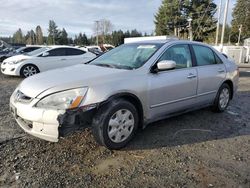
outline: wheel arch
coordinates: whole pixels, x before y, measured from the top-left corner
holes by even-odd
[[[40,70],[38,67],[39,66],[35,66],[37,65],[30,63],[26,63],[28,64],[25,64],[20,68],[19,75],[22,76],[22,72],[23,68],[29,65],[31,65],[37,68],[39,74]]]
[[[111,96],[105,101],[108,102],[109,102],[115,99],[124,99],[130,102],[134,105],[137,110],[139,117],[139,127],[142,128],[144,123],[144,112],[142,104],[139,98],[134,94],[127,92],[121,92],[123,93],[118,93]]]
[[[221,84],[225,84],[224,83],[228,84],[230,88],[230,93],[231,91],[230,95],[230,99],[233,99],[234,91],[234,86],[232,81],[230,80],[226,80]]]

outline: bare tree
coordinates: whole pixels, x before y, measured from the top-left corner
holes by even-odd
[[[100,19],[102,20],[95,21],[93,29],[94,31],[94,35],[96,36],[97,46],[99,43],[99,36],[103,37],[102,38],[102,43],[105,43],[105,38],[109,33],[110,35],[113,29],[113,25],[110,20],[104,19]]]

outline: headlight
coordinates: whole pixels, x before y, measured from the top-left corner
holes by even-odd
[[[20,60],[8,62],[8,64],[13,65],[13,64],[17,64],[27,59],[20,59]]]
[[[69,109],[73,109],[79,106],[81,103],[88,89],[86,88],[78,88],[76,89],[68,90],[61,92],[57,92],[59,93],[52,94],[40,100],[36,105],[37,107],[44,108],[57,109],[64,110]]]

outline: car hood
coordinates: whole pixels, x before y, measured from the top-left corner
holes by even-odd
[[[16,55],[8,58],[3,61],[6,62],[10,62],[17,61],[23,59],[29,59],[32,57],[30,56],[25,55],[21,54],[23,55]]]
[[[20,91],[26,95],[30,97],[35,98],[35,97],[40,98],[43,96],[56,92],[74,88],[83,87],[88,87],[99,82],[103,83],[107,80],[114,80],[123,73],[129,72],[129,70],[109,68],[92,65],[80,64],[74,66],[58,69],[56,69],[35,75],[27,78],[18,86]]]

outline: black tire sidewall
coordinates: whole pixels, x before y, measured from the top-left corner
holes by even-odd
[[[123,100],[117,100],[111,102],[107,105],[105,105],[106,109],[106,113],[99,114],[100,116],[105,115],[105,118],[100,122],[99,127],[100,134],[98,136],[102,138],[99,138],[102,142],[103,145],[110,149],[119,149],[124,147],[135,135],[138,128],[139,120],[138,113],[134,105],[127,101]],[[133,130],[131,134],[127,139],[120,143],[116,143],[111,140],[108,135],[108,127],[110,118],[112,117],[114,113],[122,109],[126,109],[130,111],[133,114],[135,123],[134,126]]]
[[[229,104],[230,99],[231,95],[231,91],[229,85],[225,83],[223,83],[219,90],[216,100],[216,104],[214,105],[216,105],[216,109],[218,112],[222,112],[226,110]],[[226,106],[227,107],[222,108],[220,104],[220,95],[222,91],[224,88],[227,88],[229,92],[229,100]]]
[[[23,72],[24,70],[27,66],[31,66],[35,68],[36,70],[36,74],[39,73],[39,69],[34,65],[25,65],[21,68],[20,73],[20,74],[23,78],[27,78],[24,74]],[[35,74],[34,73],[34,75],[35,75]],[[29,76],[28,75],[28,77],[29,77]]]

